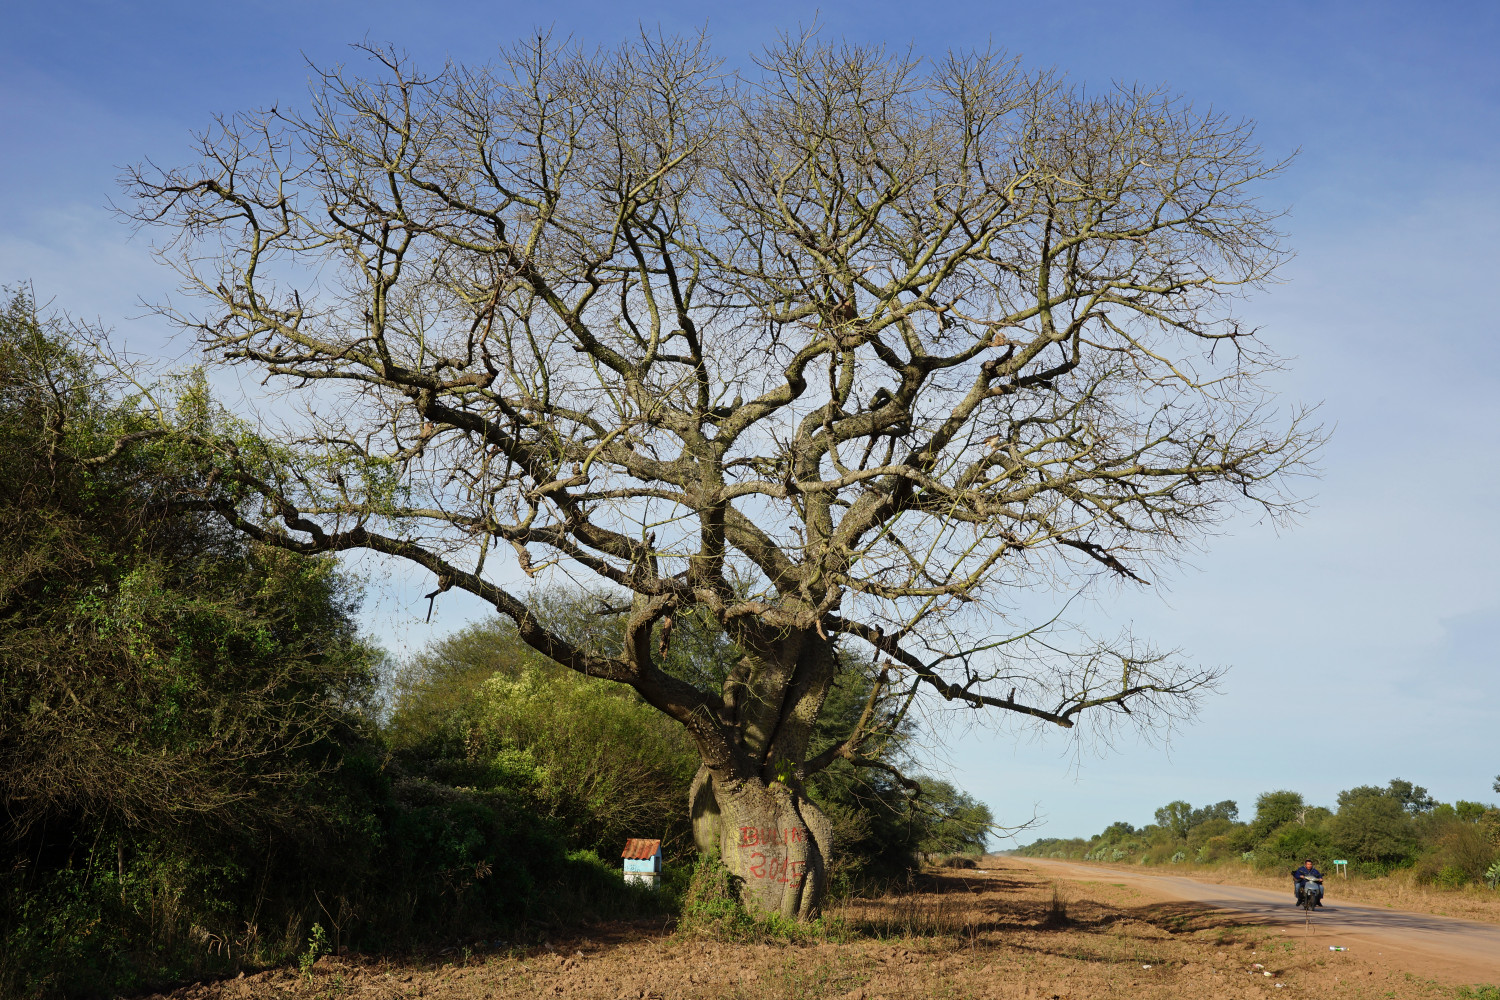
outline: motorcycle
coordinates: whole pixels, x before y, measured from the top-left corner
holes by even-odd
[[[1298,905],[1309,911],[1316,907],[1321,901],[1323,894],[1323,882],[1322,878],[1309,877],[1299,880],[1299,888],[1300,888]]]

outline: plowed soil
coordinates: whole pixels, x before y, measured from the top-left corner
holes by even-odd
[[[447,954],[401,962],[358,956],[324,957],[307,977],[294,970],[271,970],[233,980],[189,986],[165,995],[178,1000],[279,997],[314,1000],[436,998],[495,1000],[502,998],[658,998],[776,998],[1006,998],[1066,1000],[1106,997],[1197,998],[1315,996],[1327,998],[1499,998],[1500,955],[1490,978],[1484,962],[1455,964],[1440,955],[1387,949],[1371,938],[1342,944],[1322,928],[1175,898],[1143,881],[1113,880],[1113,873],[1048,871],[1023,859],[989,858],[979,870],[931,873],[904,894],[846,903],[833,911],[828,939],[799,944],[734,942],[666,930],[659,922],[600,926],[523,952],[454,948]]]

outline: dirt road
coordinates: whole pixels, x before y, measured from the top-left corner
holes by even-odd
[[[1035,858],[1007,857],[1006,862],[1022,864],[1067,881],[1126,883],[1166,897],[1248,914],[1264,922],[1285,924],[1298,930],[1349,941],[1349,946],[1375,947],[1382,953],[1406,954],[1426,968],[1433,962],[1448,970],[1466,969],[1476,977],[1494,977],[1500,973],[1500,926],[1496,925],[1339,901],[1337,881],[1326,881],[1325,904],[1310,917],[1293,905],[1289,877],[1286,892],[1241,886],[1201,882],[1187,877],[1147,874],[1118,868]]]

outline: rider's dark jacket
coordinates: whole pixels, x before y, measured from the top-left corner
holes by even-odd
[[[1300,883],[1305,880],[1311,878],[1322,878],[1322,873],[1315,868],[1310,869],[1300,866],[1291,872],[1295,882]]]

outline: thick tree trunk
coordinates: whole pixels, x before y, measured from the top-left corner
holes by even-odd
[[[719,857],[732,874],[743,880],[740,899],[751,912],[774,913],[790,919],[805,920],[817,917],[827,891],[827,858],[831,843],[831,826],[820,810],[791,783],[722,779],[705,766],[700,769],[689,794],[694,833],[700,852]]]
[[[722,747],[700,736],[698,742],[703,761],[689,794],[695,839],[702,854],[717,857],[740,882],[740,898],[749,911],[797,920],[809,920],[818,915],[827,890],[827,862],[832,840],[830,822],[808,798],[796,771],[802,766],[820,709],[838,667],[831,641],[814,629],[782,629],[773,633],[744,627],[732,635],[744,654],[725,683]]]

